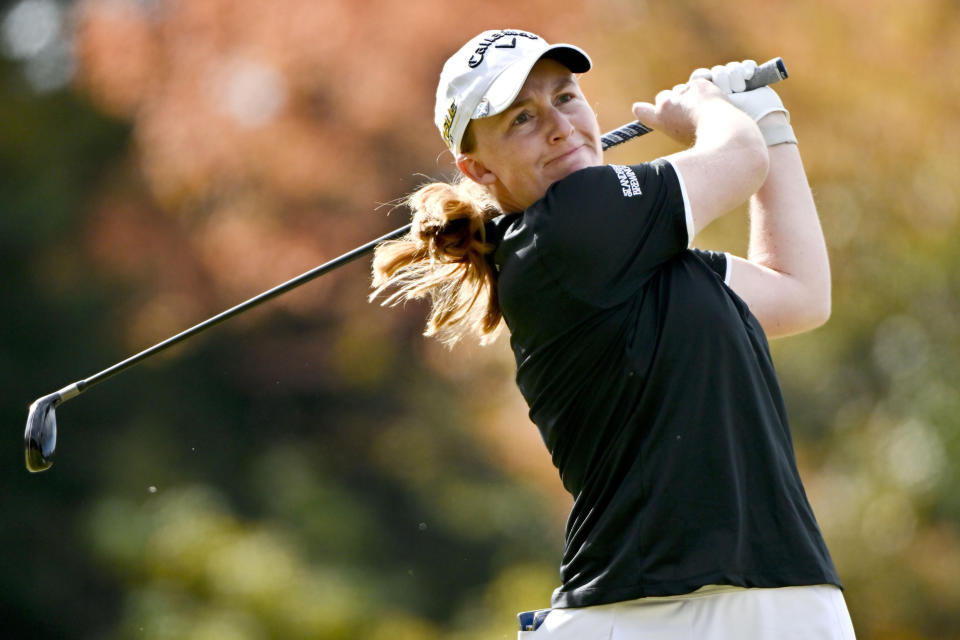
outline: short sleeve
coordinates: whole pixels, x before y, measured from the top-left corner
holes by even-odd
[[[531,206],[525,214],[534,232],[536,250],[547,271],[573,296],[599,306],[612,306],[627,298],[642,286],[660,266],[680,252],[686,250],[693,232],[681,178],[670,163],[662,159],[654,162],[630,166],[607,165],[583,169],[552,185],[543,199]]]
[[[714,271],[725,284],[729,284],[729,254],[721,252],[697,249],[691,249],[691,252],[699,258],[709,267]]]

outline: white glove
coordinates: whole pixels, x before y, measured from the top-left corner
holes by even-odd
[[[691,74],[690,79],[703,78],[711,81],[726,94],[730,102],[757,122],[767,146],[785,143],[798,143],[789,121],[789,113],[774,90],[769,87],[762,87],[746,92],[746,81],[752,78],[757,68],[756,62],[751,60],[715,66],[711,69],[701,68],[697,69]],[[776,112],[783,113],[785,117],[765,117]]]
[[[690,79],[703,78],[714,83],[726,94],[744,92],[746,80],[752,78],[757,68],[756,62],[752,60],[746,60],[742,62],[731,62],[725,65],[717,65],[710,69],[699,68],[692,72]]]

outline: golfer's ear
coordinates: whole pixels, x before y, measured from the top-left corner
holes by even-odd
[[[496,176],[480,161],[466,154],[460,154],[456,160],[456,164],[459,170],[467,177],[481,185],[488,185],[493,184],[496,180]]]

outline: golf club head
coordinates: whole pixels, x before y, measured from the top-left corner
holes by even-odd
[[[61,401],[60,393],[54,393],[35,400],[30,406],[24,435],[26,466],[30,472],[39,472],[52,467],[57,435],[55,408]]]

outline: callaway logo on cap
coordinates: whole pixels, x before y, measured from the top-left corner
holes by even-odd
[[[495,115],[509,108],[520,91],[532,67],[543,57],[555,59],[575,73],[583,73],[591,68],[590,58],[581,48],[567,44],[551,45],[533,33],[517,30],[491,30],[482,33],[473,38],[456,53],[448,59],[441,74],[436,96],[435,122],[446,143],[455,155],[459,154],[461,141],[470,120]]]

